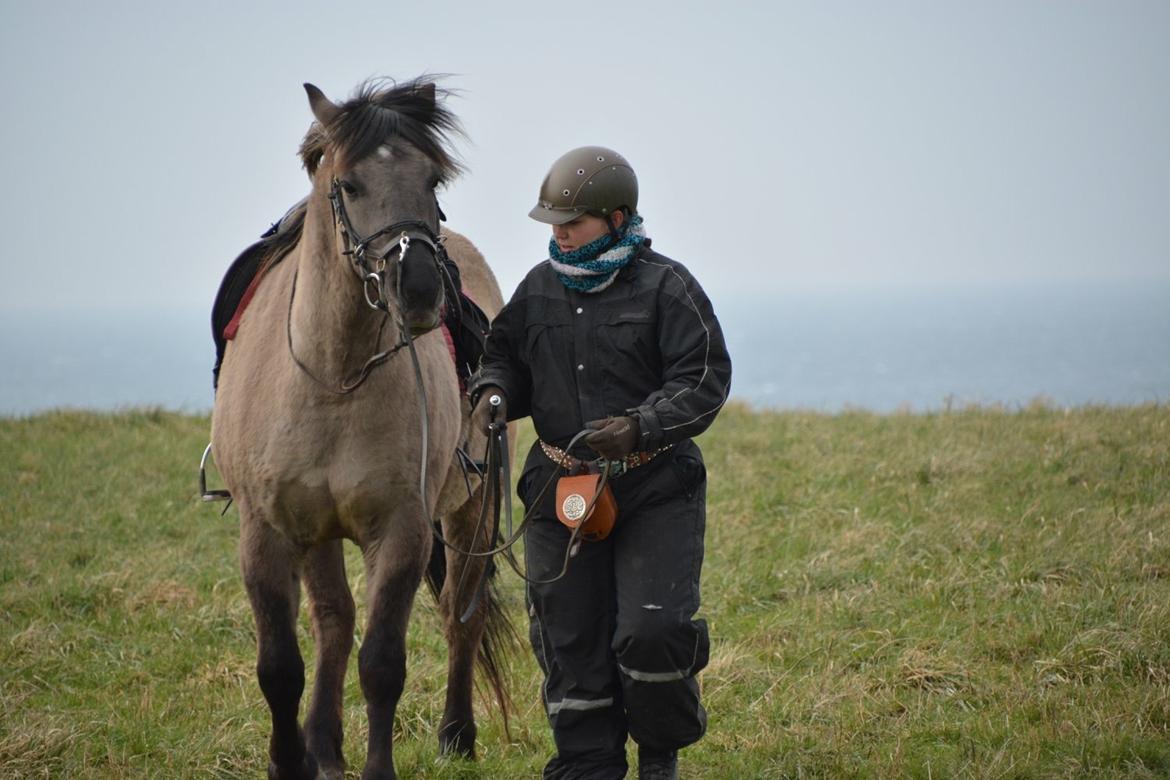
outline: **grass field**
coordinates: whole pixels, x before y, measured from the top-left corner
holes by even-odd
[[[1040,406],[1016,411],[978,409],[927,415],[761,413],[730,407],[702,439],[711,478],[703,609],[713,636],[712,659],[701,680],[711,720],[707,738],[681,755],[687,778],[1024,778],[1170,777],[1170,407],[1060,410]],[[120,414],[54,413],[0,424],[0,777],[260,777],[266,764],[267,712],[253,675],[255,634],[236,565],[236,516],[196,502],[196,465],[209,428],[206,418],[138,410]],[[480,702],[479,762],[439,761],[434,733],[441,712],[445,655],[434,608],[425,589],[419,593],[409,641],[409,677],[396,728],[397,766],[404,778],[535,778],[552,747],[539,703],[535,663],[524,646],[510,666],[518,711],[508,739],[491,705]],[[366,719],[352,663],[346,711],[346,756],[356,770],[363,764]],[[508,609],[523,628],[522,593],[515,576],[502,574]],[[360,585],[359,558],[350,551],[350,578]]]

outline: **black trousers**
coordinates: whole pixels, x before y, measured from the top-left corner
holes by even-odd
[[[618,522],[607,540],[582,543],[565,576],[554,583],[528,586],[531,643],[545,677],[542,696],[558,752],[545,769],[544,778],[608,780],[626,775],[625,743],[628,735],[640,745],[659,750],[675,750],[697,741],[706,731],[706,717],[695,676],[708,663],[709,639],[705,621],[692,619],[700,604],[699,590],[705,523],[705,470],[698,446],[688,439],[650,462],[610,481],[618,504]],[[547,581],[561,571],[570,532],[556,520],[554,484],[540,501],[524,540],[528,577]],[[530,453],[518,489],[527,509],[556,468],[536,444]]]

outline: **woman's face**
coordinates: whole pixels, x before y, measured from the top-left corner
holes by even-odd
[[[586,214],[566,223],[552,226],[552,233],[560,252],[570,252],[585,245],[609,232],[608,224],[604,218]],[[624,213],[620,210],[616,210],[612,216],[615,228],[619,228],[624,221]]]

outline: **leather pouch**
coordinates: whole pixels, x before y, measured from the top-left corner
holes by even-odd
[[[598,488],[603,476],[599,474],[581,474],[583,475],[561,477],[557,482],[556,499],[556,509],[558,520],[572,531],[582,524],[580,537],[590,541],[598,541],[606,538],[612,530],[616,521],[617,505],[611,487],[606,483],[598,494]]]

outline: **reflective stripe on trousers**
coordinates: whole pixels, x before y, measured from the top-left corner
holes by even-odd
[[[560,711],[564,710],[585,711],[609,707],[614,704],[614,700],[611,696],[606,698],[593,700],[581,699],[575,699],[565,698],[558,702],[550,702],[547,706],[547,710],[550,717],[557,715]]]
[[[657,683],[671,682],[688,678],[694,674],[699,652],[700,637],[696,636],[695,645],[690,666],[686,670],[681,669],[665,672],[650,672],[630,668],[620,663],[618,667],[621,673],[634,680],[642,682]]]

